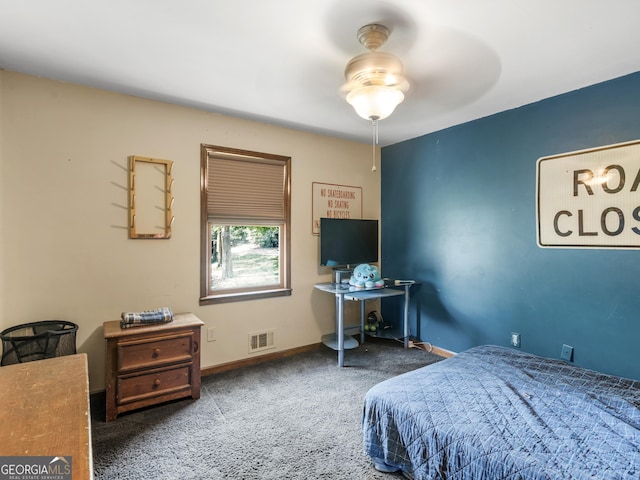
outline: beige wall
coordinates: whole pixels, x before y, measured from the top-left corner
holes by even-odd
[[[175,312],[192,311],[206,323],[205,328],[216,326],[218,341],[208,343],[203,333],[202,366],[206,367],[248,357],[247,339],[249,332],[276,328],[277,351],[319,342],[320,335],[333,331],[333,297],[313,289],[314,283],[331,279],[329,271],[318,268],[317,237],[311,234],[311,190],[313,181],[363,187],[363,217],[380,218],[380,173],[370,173],[371,146],[108,92],[0,70],[0,200],[1,235],[0,240],[0,327],[45,319],[65,319],[79,324],[78,350],[89,354],[91,391],[104,389],[104,345],[101,322],[119,318],[121,312],[168,306]],[[287,297],[199,307],[199,216],[200,146],[201,142],[292,157],[292,295]],[[127,158],[130,154],[174,160],[174,233],[170,240],[128,240],[127,235]],[[357,322],[357,308],[348,308],[349,322]]]

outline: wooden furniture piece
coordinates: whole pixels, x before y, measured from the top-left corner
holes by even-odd
[[[191,313],[175,314],[173,322],[154,325],[138,326],[122,329],[119,320],[103,322],[104,336],[107,342],[106,363],[106,422],[114,420],[118,414],[132,410],[186,397],[199,399],[201,382],[200,371],[200,332],[203,322]]]
[[[93,479],[90,421],[88,373],[87,354],[78,354],[4,366],[0,368],[0,452],[1,456],[48,457],[46,464],[58,457],[62,469],[71,460],[71,479]]]

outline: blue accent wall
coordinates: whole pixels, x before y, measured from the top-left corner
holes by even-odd
[[[381,208],[381,266],[384,277],[414,279],[421,283],[413,287],[410,317],[411,334],[442,348],[458,352],[480,344],[510,345],[511,332],[521,333],[521,350],[558,359],[564,343],[573,346],[575,365],[640,380],[640,250],[566,249],[542,249],[536,243],[536,161],[540,157],[640,139],[640,72],[396,144],[382,149]],[[397,309],[394,305],[384,305],[382,310]]]

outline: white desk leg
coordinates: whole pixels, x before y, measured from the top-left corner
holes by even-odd
[[[403,331],[404,339],[404,349],[409,347],[409,302],[410,295],[409,293],[410,285],[405,285],[404,306],[404,319],[403,317],[404,325]]]
[[[338,362],[338,367],[344,367],[344,294],[336,294],[336,332],[337,340]]]

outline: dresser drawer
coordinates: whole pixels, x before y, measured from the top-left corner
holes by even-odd
[[[191,390],[191,365],[187,364],[171,367],[151,370],[142,374],[138,374],[126,376],[122,376],[118,378],[118,402],[122,404],[139,401],[149,398]]]
[[[121,373],[139,369],[147,368],[186,361],[191,361],[193,354],[193,332],[189,331],[172,335],[164,336],[151,337],[135,340],[122,341],[118,343],[117,351],[118,363],[118,371]]]

